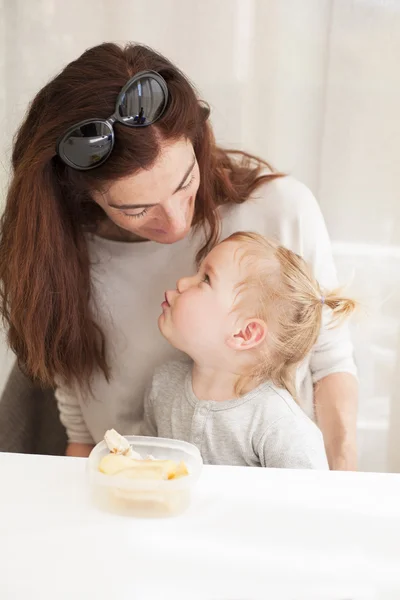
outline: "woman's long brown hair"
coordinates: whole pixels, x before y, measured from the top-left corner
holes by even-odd
[[[219,234],[218,204],[244,202],[261,182],[281,176],[277,173],[261,174],[267,163],[245,153],[226,151],[216,146],[208,120],[208,111],[185,76],[163,56],[144,46],[132,44],[122,48],[112,43],[106,43],[89,50],[69,65],[37,94],[15,138],[12,159],[13,174],[1,223],[0,240],[0,311],[8,331],[8,343],[17,356],[21,366],[31,377],[45,385],[53,385],[57,376],[69,384],[87,385],[94,371],[101,370],[106,378],[111,377],[107,362],[105,336],[96,321],[92,307],[90,265],[85,234],[93,230],[105,216],[91,198],[91,191],[154,164],[160,150],[160,140],[175,140],[185,137],[192,141],[199,165],[201,181],[196,200],[194,226],[206,228],[206,243],[199,251],[198,260],[217,242]],[[87,172],[79,172],[64,165],[55,154],[56,140],[73,124],[92,117],[107,118],[113,113],[118,93],[130,77],[142,70],[158,71],[167,82],[169,93],[167,110],[157,124],[144,129],[133,129],[117,124],[115,145],[112,155],[104,165]]]

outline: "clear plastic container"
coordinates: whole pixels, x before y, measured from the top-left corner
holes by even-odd
[[[143,517],[164,517],[178,515],[185,511],[190,504],[192,489],[200,474],[203,462],[199,450],[191,444],[183,441],[169,439],[137,436],[125,436],[134,450],[144,457],[150,455],[156,459],[164,460],[169,459],[177,462],[184,461],[190,474],[175,480],[149,480],[129,479],[116,475],[112,476],[101,473],[98,468],[101,460],[109,451],[104,441],[96,445],[88,459],[87,468],[93,501],[100,508],[107,511],[130,516]]]

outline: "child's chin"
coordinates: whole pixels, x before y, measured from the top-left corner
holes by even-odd
[[[161,334],[167,341],[173,345],[173,341],[171,331],[169,330],[170,328],[166,326],[164,314],[161,314],[158,320],[158,327]]]
[[[168,337],[166,336],[165,327],[165,320],[164,313],[163,313],[159,316],[158,321],[158,327],[161,334],[165,337]]]

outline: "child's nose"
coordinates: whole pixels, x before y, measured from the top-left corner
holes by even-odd
[[[182,293],[190,287],[190,283],[191,279],[190,277],[184,277],[179,279],[176,285],[177,289],[179,293]]]

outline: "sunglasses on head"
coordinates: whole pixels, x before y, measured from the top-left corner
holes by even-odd
[[[88,170],[98,167],[108,159],[113,149],[115,138],[114,123],[118,122],[129,127],[145,127],[153,123],[162,116],[166,108],[168,97],[168,91],[166,82],[158,73],[151,71],[145,71],[137,74],[127,82],[118,95],[114,113],[108,119],[90,119],[77,123],[67,130],[57,143],[55,151],[64,163],[77,170]]]

